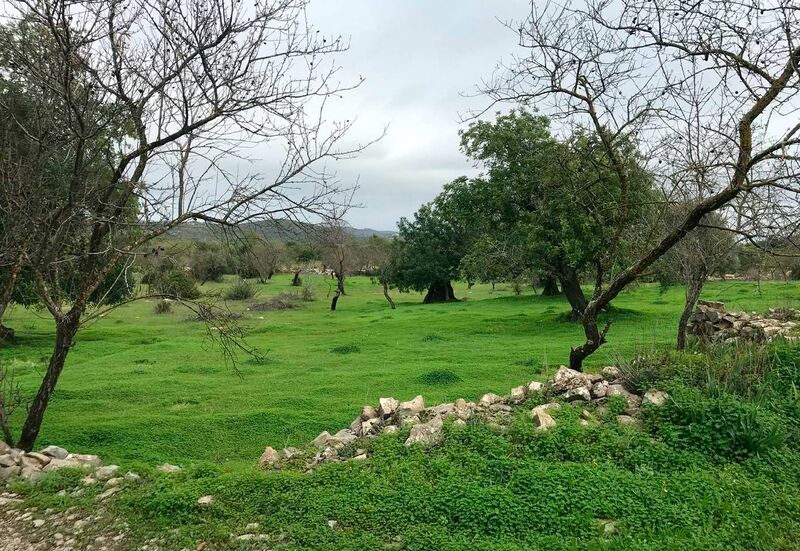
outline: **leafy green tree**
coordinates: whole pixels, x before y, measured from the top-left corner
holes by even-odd
[[[470,190],[466,178],[460,178],[445,186],[444,191],[431,202],[421,207],[411,220],[402,217],[398,224],[399,234],[392,244],[392,250],[385,277],[392,285],[403,291],[427,291],[423,303],[429,303],[456,300],[451,281],[460,277],[460,264],[467,248],[469,231],[465,225],[463,204]]]
[[[498,115],[495,121],[478,121],[461,133],[461,145],[465,153],[487,168],[486,180],[473,180],[481,200],[473,203],[471,218],[484,236],[479,247],[472,251],[468,260],[470,266],[480,266],[475,257],[488,249],[497,253],[481,264],[494,272],[505,270],[512,278],[525,271],[535,272],[552,293],[552,279],[557,279],[572,308],[574,318],[579,319],[588,302],[580,284],[587,273],[598,286],[610,270],[619,265],[636,243],[636,228],[646,213],[648,200],[653,194],[649,176],[640,165],[634,147],[626,148],[624,159],[632,175],[624,188],[608,163],[597,136],[579,129],[563,142],[551,136],[548,118],[523,110]],[[634,195],[633,200],[621,201],[621,194]]]

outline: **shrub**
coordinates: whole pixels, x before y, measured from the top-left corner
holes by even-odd
[[[239,279],[225,291],[224,296],[226,300],[246,300],[254,297],[256,293],[256,290],[253,284],[244,279]]]
[[[307,302],[315,301],[315,297],[313,289],[310,286],[304,285],[300,294],[300,300]]]
[[[738,460],[782,446],[787,433],[780,417],[767,409],[728,394],[712,397],[706,395],[699,389],[676,384],[669,389],[672,400],[662,408],[651,408],[646,411],[647,421],[653,431],[672,447],[696,449],[710,455],[729,459]]]
[[[188,275],[180,271],[174,270],[157,274],[150,285],[152,290],[159,294],[172,295],[176,297],[192,300],[202,295],[195,282]]]
[[[331,348],[330,351],[337,354],[344,354],[355,353],[360,352],[360,346],[353,344],[349,344],[345,345],[341,345]]]
[[[166,314],[172,312],[172,303],[169,301],[164,299],[157,302],[154,307],[153,310],[155,314]]]
[[[456,383],[462,381],[462,378],[454,372],[447,370],[435,370],[425,373],[417,378],[421,384],[442,386]]]

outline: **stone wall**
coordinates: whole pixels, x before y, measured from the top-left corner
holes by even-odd
[[[791,309],[781,310],[771,309],[766,316],[760,316],[755,313],[739,312],[727,312],[724,303],[720,302],[700,300],[697,304],[687,327],[687,333],[707,342],[731,342],[739,340],[758,342],[767,342],[779,337],[795,340],[799,338],[796,334],[799,328],[800,312]]]
[[[610,397],[619,396],[626,402],[625,414],[616,416],[616,422],[623,425],[637,425],[641,404],[663,405],[668,398],[666,393],[653,389],[641,396],[632,392],[624,386],[619,369],[612,366],[606,367],[598,374],[581,373],[562,366],[548,383],[532,382],[512,388],[507,395],[485,394],[476,402],[459,399],[453,402],[427,407],[422,396],[403,402],[391,397],[380,398],[377,405],[365,405],[349,426],[332,434],[327,431],[322,432],[305,448],[285,448],[279,451],[271,447],[266,448],[259,461],[261,469],[273,469],[288,465],[312,469],[322,463],[366,459],[369,455],[364,443],[384,433],[394,433],[404,428],[411,428],[404,444],[429,446],[439,443],[443,436],[444,421],[449,418],[454,425],[464,425],[474,418],[503,430],[510,422],[514,411],[524,407],[524,403],[535,395],[546,402],[531,409],[529,413],[537,430],[547,430],[556,425],[556,421],[549,413],[562,407],[562,402],[581,404],[595,403],[598,409],[603,408]],[[585,408],[581,415],[581,424],[588,425],[599,420]]]

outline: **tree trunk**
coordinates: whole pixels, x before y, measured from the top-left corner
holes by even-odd
[[[330,307],[331,311],[335,311],[337,306],[338,300],[341,294],[338,288],[337,289],[332,299],[331,305]]]
[[[597,322],[597,311],[591,308],[586,308],[583,313],[581,319],[586,339],[583,345],[570,349],[570,368],[579,371],[583,371],[583,361],[603,344],[611,322],[607,322],[603,330],[600,332]]]
[[[692,313],[706,282],[706,273],[698,272],[691,275],[687,282],[686,297],[684,308],[678,323],[677,341],[676,348],[680,351],[685,350],[686,346],[686,334],[689,319]]]
[[[291,285],[294,286],[301,286],[302,284],[302,280],[300,277],[300,271],[296,271],[295,270],[293,279]]]
[[[431,285],[423,301],[424,304],[439,302],[455,301],[456,300],[452,286],[450,281],[443,282],[436,282]]]
[[[46,372],[36,396],[30,405],[17,447],[30,452],[35,445],[44,417],[45,412],[64,366],[68,354],[73,343],[73,339],[79,327],[80,313],[73,310],[68,313],[66,317],[56,323],[56,338],[53,352]]]
[[[542,282],[543,287],[542,296],[556,296],[561,294],[561,291],[559,290],[558,283],[557,279],[553,277],[548,275],[542,279],[541,284]]]
[[[337,285],[337,291],[342,295],[346,295],[344,283],[345,279],[345,276],[343,275],[340,276],[339,272],[336,273]]]
[[[18,256],[7,277],[5,285],[0,292],[0,343],[3,341],[13,341],[14,337],[14,333],[13,329],[3,326],[2,322],[8,307],[11,302],[17,279],[23,267],[24,263],[25,255],[23,250]]]
[[[267,280],[271,280],[274,274],[274,271],[272,270],[270,270],[267,275]]]
[[[395,309],[397,307],[396,306],[388,291],[388,285],[385,281],[382,284],[384,296],[389,304],[391,309]]]
[[[574,321],[580,320],[584,311],[585,311],[588,303],[581,287],[578,275],[575,270],[569,269],[560,275],[559,278],[561,284],[561,288],[564,294],[572,308],[570,319]]]

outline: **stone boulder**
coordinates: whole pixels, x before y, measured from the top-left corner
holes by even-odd
[[[407,447],[414,444],[421,444],[426,446],[438,443],[442,437],[443,422],[440,416],[436,416],[426,423],[422,423],[412,426],[410,434],[405,443]]]
[[[267,447],[262,454],[259,459],[259,467],[263,470],[269,469],[273,469],[279,466],[281,460],[281,456],[275,449],[271,447]]]

